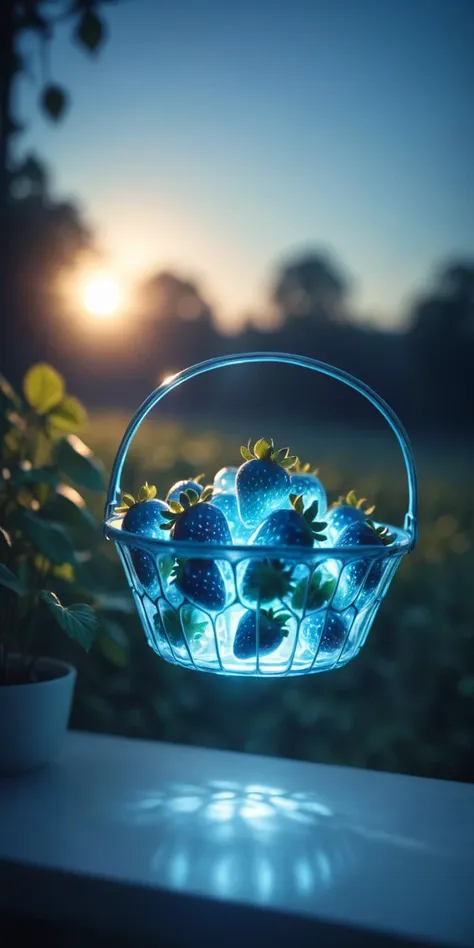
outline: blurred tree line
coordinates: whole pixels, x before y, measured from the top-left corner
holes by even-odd
[[[404,332],[390,332],[356,322],[351,312],[350,286],[347,277],[331,257],[319,251],[288,260],[275,275],[269,302],[278,317],[273,328],[262,328],[249,317],[238,335],[228,337],[219,332],[210,306],[197,283],[173,272],[157,272],[138,287],[125,334],[112,327],[106,338],[90,333],[88,343],[77,353],[77,320],[56,290],[58,274],[73,270],[81,253],[94,248],[92,236],[75,203],[52,200],[47,173],[39,160],[30,155],[12,172],[8,212],[8,273],[3,352],[4,369],[15,382],[33,360],[46,359],[61,366],[76,391],[91,405],[133,407],[168,373],[216,355],[248,350],[270,350],[302,353],[350,370],[380,392],[409,424],[418,424],[424,431],[467,427],[472,417],[474,396],[474,260],[451,260],[440,267],[429,289],[411,307]],[[242,376],[237,401],[234,386],[215,381],[201,390],[200,409],[218,396],[221,408],[248,410],[257,398],[262,409],[294,410],[294,402],[279,382],[276,368],[262,387],[257,376]],[[312,413],[310,373],[299,375],[298,414]],[[342,407],[327,401],[324,407],[327,420]],[[343,412],[355,410],[343,402]]]

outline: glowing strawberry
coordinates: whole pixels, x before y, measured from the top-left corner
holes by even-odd
[[[365,498],[358,499],[354,491],[350,490],[346,496],[340,496],[337,501],[333,504],[327,515],[328,533],[328,537],[333,544],[337,545],[338,538],[344,529],[354,523],[362,523],[376,510],[374,505],[367,507],[367,502]]]
[[[161,530],[166,521],[166,516],[171,512],[168,504],[156,498],[156,487],[145,484],[139,491],[136,501],[131,494],[123,493],[121,505],[114,510],[118,514],[124,514],[122,522],[122,529],[140,536],[165,539]],[[160,587],[156,565],[153,557],[148,553],[137,548],[130,548],[131,559],[138,578],[145,590],[152,599],[156,598]]]
[[[318,511],[318,502],[314,501],[305,511],[301,496],[290,495],[291,508],[272,512],[250,538],[250,545],[278,546],[296,546],[313,547],[314,543],[318,544],[326,539],[322,532],[326,523],[314,521]],[[280,560],[272,559],[255,560],[249,563],[242,578],[241,585],[243,597],[253,602],[270,602],[274,599],[281,598],[291,591],[293,569],[289,568]]]
[[[344,608],[357,597],[357,603],[359,607],[363,605],[379,584],[383,571],[384,562],[382,558],[370,559],[353,559],[343,569],[334,600],[334,604],[339,608]],[[337,542],[339,547],[344,548],[371,547],[378,546],[382,548],[394,542],[394,537],[385,526],[375,526],[369,518],[361,522],[355,522],[346,527],[339,537]],[[359,588],[364,580],[363,590]]]
[[[212,487],[206,486],[199,495],[195,490],[190,488],[180,493],[178,501],[172,500],[169,504],[170,511],[163,516],[167,522],[161,525],[161,530],[170,531],[174,541],[186,541],[227,545],[233,543],[225,514],[217,507],[210,504],[213,493]]]
[[[325,488],[320,480],[317,476],[317,469],[311,470],[310,464],[301,465],[298,461],[291,473],[290,477],[292,493],[303,496],[304,505],[309,505],[316,500],[318,501],[318,509],[320,515],[324,515],[327,508],[327,500]]]
[[[179,501],[170,501],[170,512],[165,514],[166,523],[161,526],[162,530],[171,532],[173,541],[186,541],[202,544],[217,544],[230,545],[232,540],[226,518],[219,508],[211,505],[212,488],[209,486],[204,488],[200,496],[192,489],[182,492]],[[222,609],[226,602],[226,588],[221,570],[213,560],[203,558],[177,559],[170,578],[176,587],[193,603],[215,611]]]
[[[282,509],[272,512],[257,529],[250,540],[251,545],[278,546],[296,546],[313,547],[315,540],[318,544],[326,540],[324,532],[326,522],[317,522],[315,519],[318,514],[318,501],[314,501],[310,506],[305,509],[302,496],[291,494],[289,498],[291,505],[290,509]]]
[[[180,494],[186,490],[191,489],[199,495],[202,493],[203,488],[200,482],[204,475],[200,474],[193,479],[181,480],[172,485],[168,492],[166,499],[167,502],[174,501],[179,501]]]
[[[266,655],[275,651],[281,644],[283,640],[288,634],[286,624],[290,618],[289,614],[281,613],[279,614],[270,609],[262,610],[258,613],[248,610],[241,618],[238,624],[234,641],[233,649],[235,657],[242,660],[256,657],[258,640],[258,655]]]
[[[226,518],[232,537],[234,544],[247,545],[252,534],[252,529],[244,525],[240,518],[235,493],[220,491],[214,493],[212,499],[211,503],[222,511]]]
[[[302,637],[313,651],[318,650],[318,658],[331,658],[336,661],[344,645],[348,632],[348,625],[340,615],[330,609],[316,612],[304,622],[302,629]]]
[[[236,490],[240,517],[246,526],[255,527],[266,517],[285,503],[291,486],[288,470],[292,468],[298,459],[289,455],[289,449],[285,448],[275,451],[273,443],[261,439],[256,442],[252,452],[249,440],[248,447],[241,447],[241,453],[245,463],[239,468],[236,478]]]
[[[215,491],[231,492],[235,491],[236,475],[237,475],[238,467],[224,467],[217,472],[214,478],[213,486]]]
[[[192,558],[193,559],[177,559],[171,574],[171,579],[184,596],[192,603],[212,611],[220,611],[226,605],[226,589],[222,574],[216,563],[212,560]]]

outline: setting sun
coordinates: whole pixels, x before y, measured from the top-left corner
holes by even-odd
[[[120,305],[122,297],[120,286],[114,278],[107,276],[97,276],[87,281],[84,286],[83,293],[83,301],[86,308],[91,315],[99,317],[106,317],[113,316],[116,312]]]

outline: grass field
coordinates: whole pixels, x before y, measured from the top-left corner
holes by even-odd
[[[76,726],[137,736],[463,780],[474,780],[472,720],[474,709],[474,553],[472,543],[474,504],[471,485],[472,455],[462,443],[428,444],[421,442],[415,446],[420,479],[420,538],[417,550],[404,560],[391,586],[363,651],[352,663],[336,673],[283,681],[243,681],[196,674],[161,662],[148,647],[133,611],[120,619],[127,649],[106,655],[97,647],[83,662],[74,714]],[[282,424],[268,433],[282,444],[291,427],[291,449],[318,466],[331,499],[351,488],[376,502],[380,519],[402,523],[406,502],[403,471],[394,440],[377,431],[350,433],[344,428],[308,431]],[[238,445],[249,436],[245,424],[234,421],[222,436],[216,421],[208,419],[181,425],[170,419],[144,425],[132,447],[122,487],[133,492],[145,480],[157,484],[161,494],[176,478],[204,471],[208,477],[225,463],[238,463]],[[128,418],[112,411],[92,416],[87,438],[109,470]],[[110,594],[127,589],[111,545],[104,543]],[[267,431],[249,431],[257,437]]]

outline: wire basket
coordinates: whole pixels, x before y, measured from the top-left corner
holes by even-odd
[[[226,675],[265,677],[304,675],[339,668],[355,657],[364,644],[380,604],[402,557],[413,549],[416,541],[417,482],[412,451],[406,433],[394,412],[372,389],[348,373],[324,363],[302,356],[278,353],[250,353],[205,361],[175,375],[150,395],[135,414],[124,435],[113,466],[105,510],[104,535],[115,542],[150,646],[166,661],[191,669]],[[169,393],[187,381],[204,373],[241,363],[283,363],[314,371],[339,381],[365,396],[380,412],[397,438],[404,460],[408,484],[408,509],[403,528],[389,526],[395,540],[388,546],[331,547],[327,544],[319,548],[218,545],[150,538],[126,532],[114,510],[120,500],[122,471],[129,447],[139,427],[150,411]],[[277,557],[281,569],[291,571],[293,593],[284,594],[278,604],[288,616],[286,634],[279,647],[269,655],[260,643],[269,604],[262,590],[253,590],[250,596],[243,579],[249,569],[261,570]],[[225,595],[218,609],[198,606],[181,593],[172,579],[172,568],[177,559],[196,569],[214,563],[224,581]],[[255,624],[255,654],[243,660],[234,655],[234,642],[237,628],[243,616],[253,612]],[[315,587],[331,590],[326,598],[314,594]],[[147,569],[136,569],[138,559]]]

